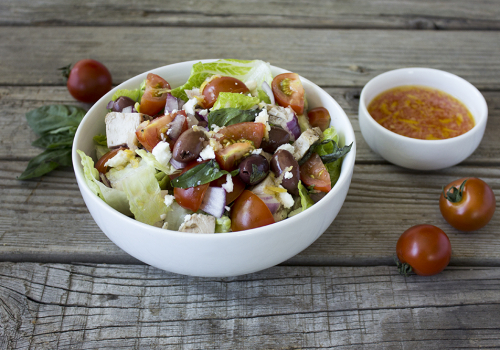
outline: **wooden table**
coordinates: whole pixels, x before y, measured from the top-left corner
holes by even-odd
[[[0,198],[0,349],[96,349],[119,348],[150,349],[399,349],[500,348],[500,214],[496,214],[488,226],[474,233],[462,233],[450,227],[439,214],[438,201],[441,186],[458,177],[478,176],[490,184],[500,199],[500,1],[441,0],[375,1],[364,0],[344,1],[160,1],[62,1],[1,0],[0,5]],[[56,69],[83,58],[96,58],[110,69],[115,84],[155,67],[182,61],[217,58],[261,59],[298,73],[321,86],[339,102],[349,116],[356,133],[358,152],[352,183],[344,205],[334,223],[313,245],[283,264],[258,273],[232,278],[195,278],[168,273],[142,264],[112,244],[93,222],[79,192],[72,169],[62,169],[32,182],[15,180],[38,150],[30,145],[36,139],[23,116],[30,109],[56,103],[80,105],[72,99]],[[385,162],[368,148],[359,131],[357,112],[360,90],[369,79],[383,72],[410,65],[443,69],[465,78],[481,90],[489,106],[489,120],[484,139],[476,152],[461,164],[441,171],[425,172],[410,171]],[[450,267],[434,277],[399,276],[393,262],[396,240],[405,229],[422,222],[437,225],[448,233],[453,249]]]

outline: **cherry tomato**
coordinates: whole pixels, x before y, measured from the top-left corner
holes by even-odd
[[[398,240],[396,247],[397,257],[403,265],[408,264],[417,275],[426,276],[434,275],[440,273],[449,263],[451,255],[451,245],[448,236],[438,227],[431,225],[418,225],[410,228],[403,233]]]
[[[140,112],[151,116],[155,115],[164,109],[166,104],[167,94],[171,88],[169,84],[166,80],[155,74],[149,73],[146,79],[146,87],[141,99],[140,106]]]
[[[76,100],[87,103],[94,103],[100,99],[104,95],[112,89],[112,78],[110,73],[106,67],[100,62],[90,59],[85,59],[77,62],[70,71],[64,70],[63,73],[67,78],[67,87],[69,92]]]
[[[115,156],[120,150],[124,150],[126,148],[121,147],[120,148],[114,149],[106,153],[96,162],[95,167],[100,173],[106,173],[109,171],[109,167],[105,166],[108,160],[109,160]]]
[[[180,206],[186,209],[196,212],[201,205],[205,194],[210,184],[209,182],[205,184],[185,189],[174,187],[174,195],[175,199]],[[190,163],[183,169],[182,174],[197,165],[202,164],[195,161]]]
[[[216,101],[220,92],[242,93],[246,94],[250,92],[246,85],[241,81],[235,78],[231,77],[222,76],[220,77],[216,77],[209,81],[203,88],[202,92],[204,99],[203,108],[207,109],[212,107]]]
[[[223,135],[223,137],[216,137],[219,142],[221,142],[226,139],[229,139],[235,141],[245,139],[253,142],[255,148],[259,148],[263,139],[265,131],[265,126],[263,123],[247,122],[243,122],[224,127],[217,132],[217,136],[219,134]]]
[[[308,111],[308,115],[309,124],[313,127],[318,127],[323,131],[330,127],[331,118],[329,113],[327,109],[323,107],[317,107]]]
[[[275,222],[274,218],[271,212],[264,202],[256,195],[250,191],[244,190],[242,194],[237,198],[231,209],[231,225],[232,231],[240,231],[265,226]]]
[[[485,226],[492,218],[496,208],[496,200],[493,192],[489,185],[482,180],[477,178],[462,178],[452,182],[446,186],[441,194],[439,204],[441,213],[447,222],[456,229],[463,231],[472,231],[477,230]]]
[[[228,205],[232,203],[236,198],[238,198],[245,188],[246,187],[242,180],[237,176],[233,176],[232,178],[233,186],[233,191],[228,193],[226,193],[226,205]],[[223,176],[218,179],[215,180],[210,183],[210,186],[215,187],[220,187],[227,182],[227,176]]]
[[[313,153],[313,154],[300,168],[300,178],[302,182],[305,186],[314,186],[314,189],[324,192],[329,192],[331,189],[331,182],[330,175],[328,171],[317,153]]]
[[[244,156],[249,154],[254,148],[250,143],[246,142],[239,142],[237,143],[231,144],[215,152],[216,160],[222,169],[227,171],[231,171],[235,169]]]
[[[272,89],[276,102],[281,106],[286,107],[290,107],[299,115],[303,114],[304,110],[304,96],[305,92],[301,82],[298,74],[294,73],[284,73],[275,77],[272,82]]]

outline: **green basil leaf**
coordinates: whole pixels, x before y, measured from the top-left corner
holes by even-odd
[[[171,181],[171,185],[174,187],[181,188],[185,189],[186,188],[194,187],[208,183],[221,177],[227,174],[234,176],[240,171],[237,169],[231,173],[224,170],[220,170],[218,163],[213,159],[208,162],[199,164],[184,173]]]
[[[32,144],[33,146],[48,149],[58,148],[72,146],[74,138],[74,135],[70,134],[47,134],[42,136],[36,140]]]
[[[41,176],[51,171],[60,166],[72,166],[71,153],[71,148],[50,149],[43,152],[30,160],[25,171],[17,178],[20,180],[24,180],[32,178]]]
[[[334,145],[334,149],[332,153],[324,155],[321,155],[320,157],[324,164],[334,162],[339,159],[346,155],[351,149],[353,143],[350,144],[350,145],[339,148],[336,143],[333,140],[331,141]]]
[[[55,131],[58,133],[69,130],[70,132],[74,132],[85,115],[86,111],[79,107],[63,105],[48,105],[50,106],[45,106],[29,111],[26,115],[28,123],[35,133],[42,135]]]
[[[236,108],[223,108],[210,112],[208,115],[208,124],[210,128],[214,124],[220,127],[222,127],[238,123],[255,121],[255,119],[261,111],[260,109],[254,110],[243,110]]]
[[[107,147],[107,136],[102,134],[98,134],[93,137],[94,142],[99,145]]]

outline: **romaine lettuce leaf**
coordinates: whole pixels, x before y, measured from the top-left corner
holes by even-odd
[[[218,97],[216,101],[213,106],[212,111],[224,108],[236,108],[242,110],[247,110],[256,105],[260,102],[259,98],[253,97],[238,93],[220,92]]]
[[[269,102],[261,87],[265,80],[270,86],[273,79],[269,63],[259,60],[247,60],[224,59],[209,63],[197,63],[193,65],[189,79],[185,84],[177,88],[173,89],[171,94],[187,102],[188,98],[184,90],[190,90],[194,88],[199,88],[205,80],[207,78],[217,74],[223,76],[230,76],[238,79],[245,83],[253,81],[256,83],[258,96],[262,100]]]
[[[119,97],[123,96],[128,97],[135,101],[135,102],[139,102],[140,100],[141,93],[140,89],[135,89],[131,90],[125,89],[118,89],[113,95],[111,100],[116,101]]]
[[[162,171],[163,172],[168,175],[175,174],[173,173],[179,172],[178,170],[174,168],[171,164],[165,165],[159,162],[158,161],[153,154],[148,152],[143,149],[137,149],[136,152],[139,156],[151,166],[158,170]]]
[[[91,191],[113,208],[118,211],[128,216],[132,215],[127,197],[125,193],[119,190],[105,186],[102,182],[99,181],[99,173],[97,169],[95,169],[93,160],[83,152],[77,149],[77,153],[80,155],[86,181]]]

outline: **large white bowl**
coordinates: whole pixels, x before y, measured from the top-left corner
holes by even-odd
[[[472,84],[457,76],[444,71],[427,68],[404,68],[387,72],[377,76],[368,82],[363,89],[360,96],[359,111],[359,122],[361,132],[365,140],[372,150],[390,162],[403,167],[418,170],[434,170],[446,168],[457,164],[469,157],[475,150],[481,141],[486,127],[488,112],[486,101],[482,95]],[[436,88],[453,96],[465,104],[475,119],[475,126],[467,132],[457,137],[441,140],[423,140],[406,137],[395,133],[385,128],[373,119],[368,112],[367,107],[374,97],[387,90],[401,85],[418,85]]]
[[[101,98],[88,112],[77,130],[72,152],[72,156],[76,178],[84,200],[94,220],[105,234],[119,247],[139,260],[161,269],[186,275],[218,277],[239,275],[258,271],[278,264],[292,257],[306,248],[322,234],[332,222],[338,213],[346,197],[352,176],[355,159],[356,148],[354,132],[347,116],[335,100],[327,93],[307,79],[301,78],[311,107],[324,106],[329,110],[332,118],[331,124],[335,126],[345,144],[353,143],[352,149],[344,159],[339,180],[332,190],[319,202],[304,212],[286,220],[267,226],[251,230],[221,234],[195,234],[166,230],[147,225],[121,214],[113,209],[91,192],[85,181],[80,158],[76,152],[77,148],[89,155],[95,155],[92,136],[105,132],[104,118],[106,113],[106,105],[116,89],[126,88],[130,89],[137,88],[146,77],[147,73],[143,73],[123,83]],[[191,61],[161,67],[150,71],[163,77],[174,87],[182,85],[189,76],[192,65],[198,61]],[[288,71],[272,66],[273,76]]]

